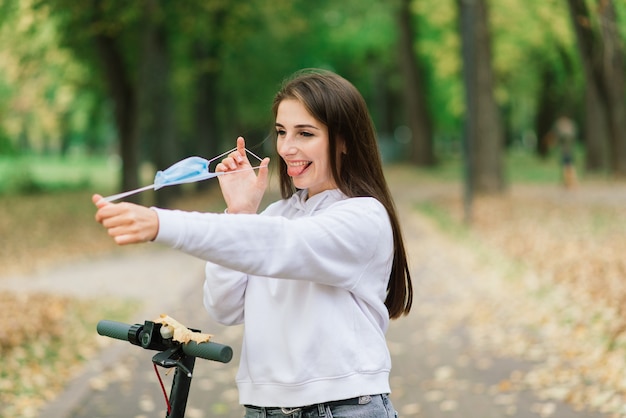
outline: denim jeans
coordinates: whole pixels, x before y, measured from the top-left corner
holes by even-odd
[[[296,418],[317,418],[321,417],[328,418],[398,418],[397,412],[394,409],[388,395],[383,393],[382,395],[372,395],[370,400],[367,404],[353,405],[335,405],[331,406],[323,404],[319,404],[312,407],[308,407],[302,410],[297,410],[290,414],[286,414],[279,408],[246,408],[245,418],[287,417]],[[288,407],[284,411],[289,412]]]

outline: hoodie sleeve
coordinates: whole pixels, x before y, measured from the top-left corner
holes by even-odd
[[[159,232],[155,240],[215,264],[247,275],[310,281],[352,289],[369,268],[389,265],[393,257],[393,236],[388,216],[382,204],[372,198],[352,198],[337,202],[315,215],[290,219],[280,216],[209,214],[156,209],[160,223]]]
[[[247,275],[234,270],[228,269],[212,263],[207,262],[205,270],[206,278],[205,278],[203,298],[205,308],[212,318],[224,325],[234,325],[243,323],[244,317],[244,300],[247,283]]]

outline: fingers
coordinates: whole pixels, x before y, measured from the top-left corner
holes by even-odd
[[[234,164],[230,168],[236,169],[239,165],[245,163],[243,162],[248,162],[246,153],[245,144],[245,139],[241,136],[237,138],[237,150],[230,154],[229,157],[232,158]]]
[[[222,159],[222,162],[218,163],[215,169],[216,172],[225,172],[235,170],[237,169],[237,163],[236,163],[234,158],[230,157],[229,157]]]
[[[102,196],[98,194],[94,194],[92,197],[92,202],[97,206],[95,207],[100,208],[108,204],[109,202],[106,201]]]
[[[216,165],[215,172],[227,172],[246,169],[250,168],[255,169],[250,162],[248,157],[244,138],[240,136],[237,139],[237,145],[236,150],[232,152],[225,158],[221,162]],[[265,158],[259,165],[259,176],[262,176],[261,181],[266,181],[268,173],[269,158]]]
[[[156,237],[159,231],[159,218],[156,212],[143,206],[136,205],[129,203],[121,203],[117,204],[109,204],[99,209],[96,215],[96,220],[101,223],[103,227],[107,229],[108,234],[120,245],[133,244],[144,242],[153,241]]]
[[[236,150],[231,153],[218,164],[215,169],[216,172],[224,172],[236,170],[242,165],[247,163],[249,164],[246,154],[245,145],[245,141],[243,137],[238,137]]]
[[[159,227],[158,217],[155,211],[145,207],[123,202],[124,203],[115,204],[104,201],[104,204],[98,208],[95,217],[96,221],[102,224],[110,236],[114,238],[115,242],[120,245],[145,242],[155,240]],[[103,201],[101,196],[94,195],[92,199],[98,205]]]
[[[120,216],[123,212],[123,204],[117,204],[109,203],[105,201],[101,200],[97,200],[96,204],[98,208],[95,215],[95,220],[103,225],[107,229],[112,227],[116,225]],[[95,196],[92,200],[96,201]]]
[[[259,171],[258,175],[257,180],[260,184],[265,185],[267,184],[268,173],[269,171],[269,165],[270,159],[271,158],[268,157],[264,158],[260,165]]]
[[[215,171],[218,172],[226,172],[236,170],[241,167],[238,166],[245,161],[242,157],[238,156],[233,157],[228,157],[222,160],[222,162],[217,164]]]
[[[114,227],[107,228],[108,235],[111,236],[118,245],[134,244],[151,241],[154,237],[150,237],[148,231],[141,225],[134,222],[130,222]]]
[[[244,138],[240,136],[240,137],[237,138],[237,152],[240,154],[238,155],[244,156],[246,155],[245,146],[245,142]]]

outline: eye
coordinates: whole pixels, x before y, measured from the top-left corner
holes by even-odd
[[[306,131],[302,131],[301,133],[300,131],[300,135],[304,137],[310,137],[315,136],[311,133]]]
[[[284,136],[286,133],[284,129],[277,129],[276,132],[277,136]]]

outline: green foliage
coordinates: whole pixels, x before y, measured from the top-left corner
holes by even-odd
[[[541,96],[540,89],[546,88],[542,83],[543,72],[549,69],[556,77],[550,88],[556,96],[566,97],[567,102],[562,102],[563,110],[575,111],[572,106],[581,108],[583,94],[583,75],[579,65],[574,35],[566,2],[558,1],[531,0],[522,2],[514,0],[491,2],[492,27],[494,34],[494,66],[499,81],[496,93],[499,104],[513,111],[509,122],[513,131],[520,135],[526,130],[534,127],[534,122],[539,105],[537,101]]]
[[[16,149],[9,135],[8,136],[0,125],[0,156],[10,156],[16,154]]]
[[[32,173],[26,164],[12,164],[10,168],[5,167],[1,172],[3,180],[0,190],[0,195],[5,194],[29,194],[41,191],[41,187],[37,183],[33,177]]]
[[[458,18],[454,0],[414,2],[414,12],[417,16],[418,28],[418,48],[422,64],[426,70],[429,104],[432,109],[436,109],[433,114],[436,130],[441,134],[451,134],[460,135],[461,124],[460,120],[464,111],[463,86],[461,76],[461,68],[460,41],[457,29],[458,25]]]
[[[3,180],[0,184],[0,195],[32,194],[46,192],[81,190],[98,190],[102,192],[113,190],[114,186],[117,182],[117,165],[114,161],[100,158],[76,157],[72,158],[54,157],[22,156],[23,157],[0,158],[0,176]]]
[[[124,71],[133,88],[139,82],[142,37],[148,6],[157,5],[153,16],[167,42],[177,137],[170,140],[197,142],[197,101],[207,94],[217,121],[215,130],[221,141],[230,141],[240,133],[259,143],[265,136],[272,121],[268,106],[283,77],[302,67],[321,67],[335,70],[353,81],[367,99],[376,122],[393,112],[393,123],[403,124],[401,94],[402,83],[397,63],[396,1],[362,0],[331,1],[286,0],[233,2],[226,0],[151,1],[121,2],[113,0],[78,2],[71,0],[5,0],[0,3],[0,137],[0,155],[23,153],[62,155],[77,150],[84,153],[114,153],[117,142],[113,104],[97,48],[93,37],[103,35],[111,38],[123,53]],[[519,138],[533,128],[543,71],[548,68],[555,75],[554,94],[567,99],[568,106],[581,106],[583,80],[565,2],[558,0],[489,0],[498,103],[504,109],[510,133]],[[426,80],[427,96],[432,112],[438,149],[448,149],[460,140],[464,106],[456,1],[413,1],[414,20],[417,30],[415,45]],[[626,38],[626,2],[615,2],[621,32]],[[209,74],[216,88],[208,91],[198,84]]]
[[[93,89],[91,73],[62,43],[62,38],[59,33],[60,16],[52,14],[48,3],[31,1],[8,2],[12,6],[0,26],[0,43],[5,46],[0,53],[0,114],[3,123],[0,129],[11,139],[12,147],[2,146],[2,150],[7,149],[43,153],[57,153],[63,151],[65,138],[75,134],[83,134],[88,131],[86,124],[75,124],[75,120],[88,119],[93,107],[85,106],[86,102],[96,103],[104,100],[100,91]]]

